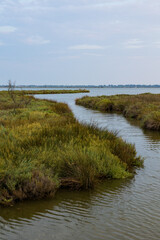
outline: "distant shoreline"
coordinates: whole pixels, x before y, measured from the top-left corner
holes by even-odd
[[[160,88],[160,85],[130,85],[126,84],[128,85],[20,85],[14,86],[17,88]],[[8,85],[0,85],[0,88],[8,88]]]

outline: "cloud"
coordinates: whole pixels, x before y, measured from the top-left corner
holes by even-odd
[[[74,56],[70,55],[72,56],[61,56],[57,58],[59,59],[79,59],[81,57],[79,56]]]
[[[32,37],[28,37],[25,41],[25,43],[29,44],[30,45],[43,45],[51,43],[50,42],[50,40],[47,40],[43,38],[40,36],[30,36]]]
[[[90,1],[91,0],[84,2],[83,0],[83,5],[80,1],[80,4],[75,4],[69,5],[66,9],[74,10],[79,9],[87,9],[89,10],[100,9],[104,10],[106,8],[110,8],[119,7],[127,5],[134,4],[136,0],[107,0],[108,1],[101,0],[101,2],[99,1],[92,1],[94,0]]]
[[[160,41],[156,41],[158,42],[154,42],[153,44],[156,48],[160,48]]]
[[[38,3],[38,1],[36,0],[19,0],[18,2],[21,4],[29,4]],[[39,0],[39,2],[40,2],[40,1]]]
[[[63,11],[68,11],[87,10],[99,10],[97,9],[103,10],[107,9],[135,4],[138,0],[82,0],[63,0],[58,2],[57,0],[16,0],[18,1],[12,0],[2,0],[2,3],[0,3],[0,10],[3,11],[10,9],[17,12],[26,11],[37,11],[41,12],[62,10]]]
[[[96,56],[94,57],[100,57],[105,56],[103,54],[89,53],[83,53],[83,55],[88,56],[94,56],[92,57]]]
[[[77,45],[71,46],[70,45],[69,50],[100,50],[104,49],[104,47],[99,45],[92,45],[85,44],[81,45]]]
[[[124,47],[128,49],[137,49],[145,47],[145,46],[144,42],[138,39],[131,39],[129,40],[124,43]]]
[[[4,43],[0,41],[0,46],[3,46],[4,44]]]
[[[0,26],[0,34],[6,34],[15,32],[17,29],[16,27],[10,26]]]

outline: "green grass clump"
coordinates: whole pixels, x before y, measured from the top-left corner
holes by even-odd
[[[147,114],[145,118],[143,120],[143,124],[144,128],[158,130],[160,130],[160,110],[158,111],[152,111],[151,113]]]
[[[105,112],[115,112],[122,113],[125,117],[130,118],[136,119],[140,121],[142,127],[147,129],[160,131],[160,94],[156,94],[144,93],[146,94],[132,95],[122,95],[106,96],[90,97],[86,96],[80,99],[76,99],[76,104],[81,105],[88,108],[95,109]]]
[[[94,126],[87,126],[77,122],[68,106],[64,103],[60,103],[44,100],[37,100],[32,97],[26,107],[25,101],[21,104],[19,108],[11,109],[12,102],[7,92],[0,92],[0,104],[1,108],[0,113],[0,204],[5,205],[10,205],[17,201],[25,199],[35,199],[49,196],[53,196],[56,191],[59,187],[68,187],[76,189],[83,188],[87,189],[93,186],[99,179],[108,178],[123,178],[132,176],[132,168],[135,166],[141,166],[143,162],[136,154],[135,147],[125,142],[115,134],[101,130]],[[20,95],[17,95],[17,101],[21,100]]]

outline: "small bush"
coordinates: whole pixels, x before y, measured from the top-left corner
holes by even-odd
[[[160,130],[160,111],[158,112],[159,111],[155,111],[147,115],[143,121],[143,127],[147,129],[156,130]]]
[[[104,111],[111,112],[114,110],[114,105],[112,101],[108,99],[103,99],[96,104],[96,108],[100,110],[100,111]]]

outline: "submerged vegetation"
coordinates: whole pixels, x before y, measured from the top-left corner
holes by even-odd
[[[84,106],[88,108],[95,109],[99,110],[103,112],[115,112],[122,113],[125,117],[129,118],[133,118],[139,120],[141,124],[142,127],[147,129],[160,131],[160,94],[156,94],[146,93],[145,94],[133,95],[120,95],[106,96],[90,97],[86,96],[80,99],[76,99],[76,104]]]
[[[4,91],[0,93],[0,204],[5,205],[10,205],[17,201],[25,199],[36,199],[54,195],[57,189],[61,187],[69,187],[75,189],[83,188],[87,189],[93,186],[98,179],[107,178],[123,178],[132,176],[133,166],[142,166],[143,162],[140,157],[136,157],[136,151],[134,146],[127,143],[113,133],[107,131],[101,130],[94,126],[87,126],[79,123],[74,117],[71,111],[67,105],[63,103],[59,103],[46,100],[38,100],[31,96],[26,96],[22,99],[20,93],[16,97],[16,102],[22,102],[15,107],[11,95]]]

